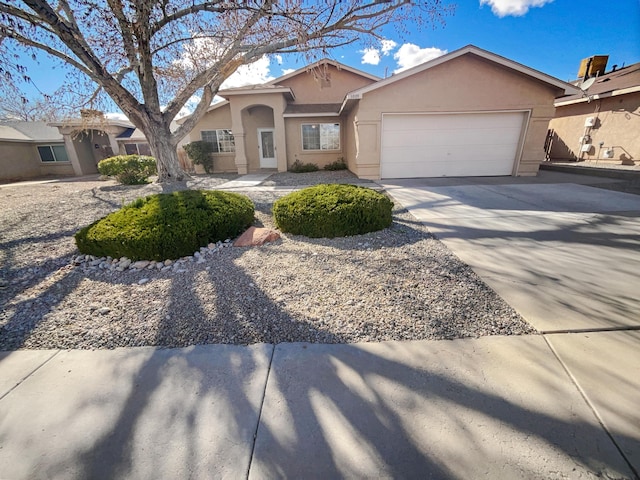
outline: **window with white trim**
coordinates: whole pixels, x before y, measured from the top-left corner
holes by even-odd
[[[231,130],[225,129],[215,129],[217,130],[201,131],[201,136],[202,140],[211,144],[212,144],[214,153],[227,153],[235,151],[235,141]]]
[[[37,148],[41,161],[45,163],[58,162],[70,162],[64,145],[38,145]]]
[[[126,154],[129,155],[140,155],[151,156],[151,152],[150,147],[148,143],[128,143],[124,145]]]
[[[340,150],[340,123],[315,123],[313,124],[302,124],[302,144],[303,150]]]

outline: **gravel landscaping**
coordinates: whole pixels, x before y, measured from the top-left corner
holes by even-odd
[[[440,242],[436,240],[405,210],[395,206],[393,226],[382,231],[339,239],[314,239],[284,234],[280,241],[249,249],[215,244],[195,256],[165,265],[152,264],[144,268],[119,271],[105,267],[104,262],[90,259],[74,262],[78,255],[72,235],[79,229],[138,197],[176,189],[153,184],[144,186],[121,186],[112,181],[94,180],[0,187],[0,350],[53,348],[86,349],[152,345],[171,347],[210,343],[249,344],[259,342],[275,343],[296,341],[334,343],[392,340],[438,339],[531,333],[535,331]],[[256,203],[256,225],[273,226],[270,211],[273,201],[289,191],[296,184],[358,181],[347,171],[273,175],[259,187],[243,191]],[[238,176],[199,176],[189,183],[189,188],[212,189]]]

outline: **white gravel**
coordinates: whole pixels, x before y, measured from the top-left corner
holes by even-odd
[[[255,248],[212,246],[195,256],[165,265],[151,264],[142,268],[110,269],[104,259],[84,259],[74,266],[78,253],[71,235],[80,228],[136,198],[164,190],[158,185],[123,187],[111,181],[78,181],[0,187],[0,350],[53,348],[86,349],[152,345],[172,347],[211,343],[249,344],[259,342],[277,343],[298,341],[331,343],[415,339],[438,339],[531,333],[535,331],[440,242],[434,239],[406,210],[395,209],[393,226],[380,232],[338,239],[312,239],[284,234],[278,242]],[[269,213],[272,202],[289,190],[262,188],[245,191],[256,203],[256,224],[274,227]],[[303,184],[346,181],[348,172],[321,172],[305,175]],[[198,177],[190,186],[211,189],[232,177]],[[293,185],[289,173],[271,180],[275,186]]]

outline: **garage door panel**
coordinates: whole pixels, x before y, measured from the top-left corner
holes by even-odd
[[[391,163],[395,164],[399,162],[416,162],[427,163],[435,161],[454,161],[456,159],[473,161],[472,160],[478,159],[501,162],[500,158],[510,155],[512,151],[512,145],[473,145],[473,153],[469,152],[468,145],[431,145],[427,146],[398,146],[385,149],[385,152],[395,157],[403,157]],[[430,150],[425,153],[425,149]]]
[[[385,129],[402,131],[407,128],[420,130],[461,129],[492,128],[503,128],[513,126],[514,119],[518,120],[522,118],[522,112],[500,112],[496,113],[446,114],[389,114],[385,116]]]
[[[524,122],[524,112],[501,112],[497,113],[463,114],[384,114],[381,165],[381,178],[431,177],[436,176],[475,176],[508,175],[512,173]]]
[[[426,145],[435,146],[450,146],[465,145],[469,146],[478,145],[489,145],[496,144],[496,138],[500,143],[511,145],[519,140],[520,132],[520,128],[505,128],[502,129],[462,130],[446,129],[429,131],[413,130],[393,132],[394,134],[388,136],[384,146],[388,148],[392,148],[396,146],[411,145],[415,145],[422,148]]]
[[[426,177],[449,176],[477,176],[510,175],[512,170],[506,168],[498,162],[491,162],[473,161],[465,163],[452,163],[445,160],[433,161],[429,163],[401,162],[391,165],[382,165],[381,178],[409,178]]]

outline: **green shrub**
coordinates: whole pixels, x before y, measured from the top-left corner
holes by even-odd
[[[146,184],[149,176],[157,173],[156,161],[153,157],[137,155],[119,155],[102,160],[98,164],[98,171],[103,175],[116,177],[119,182],[126,185],[133,185]]]
[[[346,163],[345,163],[343,159],[339,159],[334,162],[331,163],[324,166],[324,170],[331,171],[344,170],[348,169],[348,167]]]
[[[274,203],[273,208],[274,219],[278,227],[283,231],[315,238],[320,237],[334,237],[355,235],[379,230],[390,226],[392,219],[392,210],[393,204],[389,198],[382,194],[370,189],[350,185],[330,184],[324,184],[306,188],[283,197]]]
[[[289,171],[295,173],[301,173],[314,172],[319,170],[319,168],[316,164],[310,163],[305,164],[300,162],[300,160],[297,160],[290,166]]]
[[[231,192],[187,190],[166,194],[158,194],[138,199],[75,233],[76,244],[81,253],[94,255],[99,257],[108,256],[115,258],[126,257],[132,260],[157,260],[174,259],[192,254],[201,247],[213,242],[235,237],[252,224],[254,217],[254,205],[248,197]]]
[[[213,169],[213,161],[211,154],[213,151],[213,147],[211,143],[203,141],[196,141],[186,144],[183,147],[193,164],[198,165],[202,165],[207,174],[212,173]]]

